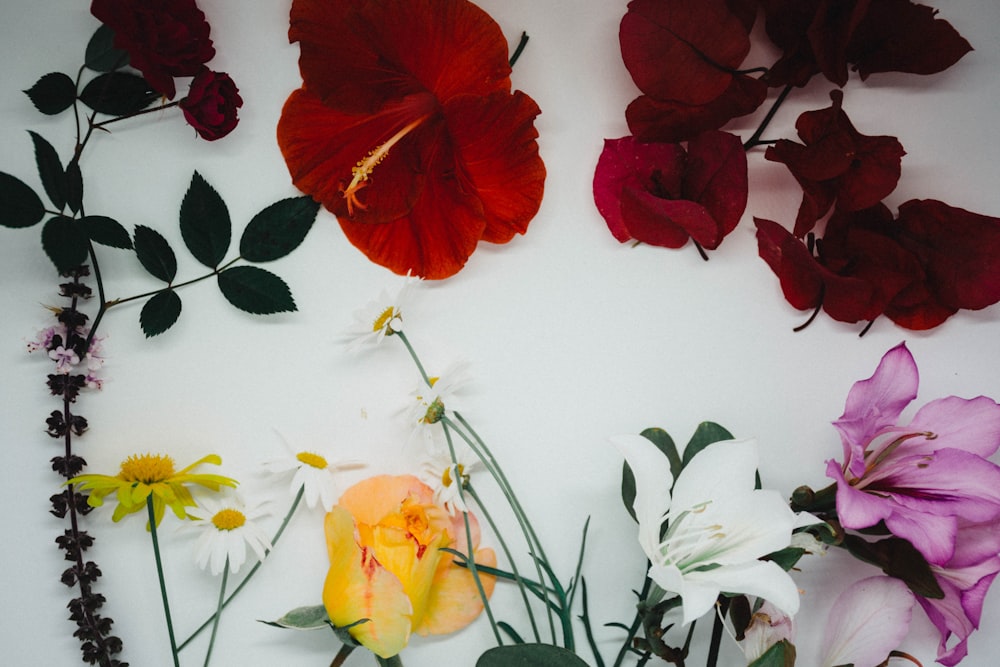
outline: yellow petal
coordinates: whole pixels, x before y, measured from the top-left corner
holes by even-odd
[[[332,622],[339,627],[349,626],[363,619],[368,621],[351,627],[350,633],[360,643],[380,657],[387,658],[398,654],[408,643],[411,627],[412,606],[399,579],[376,561],[371,551],[361,548],[356,542],[354,521],[349,512],[341,507],[335,507],[327,514],[325,525],[330,565],[323,592],[323,601]]]
[[[473,576],[466,568],[455,565],[449,554],[443,554],[450,557],[442,560],[437,572],[427,600],[424,616],[414,630],[420,635],[449,633],[459,630],[473,621],[483,609],[483,604]],[[475,559],[477,564],[496,567],[496,556],[492,549],[484,548],[475,552]],[[495,577],[479,573],[480,579],[487,597],[491,596],[495,583]]]

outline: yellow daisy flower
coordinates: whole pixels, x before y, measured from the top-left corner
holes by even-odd
[[[180,471],[175,471],[174,460],[170,456],[155,454],[138,454],[130,456],[122,462],[117,476],[86,474],[71,478],[66,484],[78,485],[79,490],[89,490],[88,504],[93,507],[101,506],[106,496],[115,493],[118,501],[112,519],[117,522],[125,516],[143,510],[151,494],[156,527],[160,524],[166,507],[170,507],[178,518],[183,519],[187,517],[185,508],[197,505],[185,484],[195,484],[217,491],[223,486],[236,487],[237,481],[221,475],[191,473],[195,467],[207,463],[221,465],[221,458],[214,454],[206,456]]]

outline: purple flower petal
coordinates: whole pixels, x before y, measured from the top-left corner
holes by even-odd
[[[852,664],[856,667],[874,667],[884,662],[891,651],[895,650],[908,632],[911,619],[914,596],[902,581],[884,576],[875,576],[856,582],[840,594],[832,606],[824,635],[822,653],[824,666]]]
[[[919,410],[907,429],[912,432],[927,431],[935,434],[936,438],[925,441],[927,450],[931,451],[945,447],[964,450],[985,458],[995,453],[1000,447],[1000,405],[984,395],[973,399],[964,399],[952,396],[929,402]]]

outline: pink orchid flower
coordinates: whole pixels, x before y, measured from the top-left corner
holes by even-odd
[[[918,368],[903,342],[887,352],[870,378],[855,383],[848,395],[844,414],[834,424],[841,433],[845,462],[828,461],[827,475],[837,481],[836,505],[840,521],[846,529],[864,529],[884,521],[887,530],[908,541],[933,565],[946,566],[955,555],[959,523],[1000,522],[1000,467],[986,459],[1000,448],[1000,405],[985,396],[969,399],[950,396],[932,401],[920,408],[908,426],[896,425],[903,410],[917,396]]]

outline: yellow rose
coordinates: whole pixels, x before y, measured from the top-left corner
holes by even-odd
[[[352,637],[381,658],[397,655],[407,644],[412,631],[422,635],[451,633],[467,625],[482,611],[483,604],[471,572],[455,564],[453,556],[439,549],[446,547],[468,553],[463,515],[453,516],[433,502],[433,490],[413,476],[380,476],[366,479],[347,490],[326,517],[325,527],[330,563],[322,598],[332,623],[340,627],[349,626]],[[495,567],[496,559],[493,549],[476,549],[475,563]],[[479,527],[471,513],[469,519],[474,549],[478,547]],[[492,576],[479,575],[487,595],[491,593],[495,582]]]

